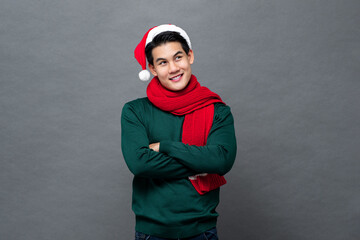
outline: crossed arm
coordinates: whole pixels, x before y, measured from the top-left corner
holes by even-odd
[[[135,110],[125,104],[123,111],[122,118],[122,149],[125,160],[131,172],[137,176],[152,178],[161,178],[165,179],[174,178],[185,178],[202,173],[216,173],[222,176],[231,169],[236,155],[236,143],[233,120],[229,107],[223,105],[219,106],[215,114],[212,128],[208,137],[206,146],[199,147],[183,144],[182,142],[170,141],[163,141],[154,143],[150,143],[144,126],[139,119]]]

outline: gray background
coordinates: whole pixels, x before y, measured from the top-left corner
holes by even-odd
[[[170,1],[66,0],[62,1],[26,0],[1,0],[0,7],[0,128],[0,239],[8,240],[87,239],[134,239],[134,216],[131,210],[131,175],[124,162],[120,148],[120,113],[125,102],[145,95],[146,83],[139,81],[137,74],[141,69],[133,57],[134,48],[148,28],[164,23],[173,23],[185,29],[192,40],[195,56],[193,71],[203,85],[220,94],[232,109],[235,120],[238,143],[238,153],[235,165],[227,176],[228,184],[222,188],[218,227],[221,240],[239,239],[342,240],[360,239],[360,133],[359,129],[360,71],[360,0],[341,0],[208,1],[202,0]]]

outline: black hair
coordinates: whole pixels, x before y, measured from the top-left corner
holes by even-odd
[[[178,32],[172,31],[166,31],[161,33],[154,37],[154,38],[151,42],[146,45],[145,50],[146,57],[148,61],[152,66],[153,64],[153,60],[152,51],[154,48],[159,46],[168,42],[179,42],[181,45],[186,54],[188,54],[190,50],[190,48],[187,42]]]

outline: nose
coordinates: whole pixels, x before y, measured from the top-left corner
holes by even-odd
[[[169,62],[169,73],[174,73],[178,71],[179,69],[178,65],[173,61]]]

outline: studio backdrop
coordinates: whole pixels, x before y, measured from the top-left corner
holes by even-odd
[[[238,147],[237,158],[232,169],[226,176],[228,183],[221,188],[218,224],[220,240],[353,240],[360,239],[360,107],[360,0],[320,0],[316,1],[274,0],[207,1],[201,0],[169,1],[161,0],[147,1],[83,0],[49,1],[1,0],[0,5],[0,239],[9,240],[129,240],[134,238],[135,217],[131,209],[132,176],[122,157],[120,122],[121,109],[126,102],[146,95],[147,82],[141,82],[137,76],[140,68],[133,55],[134,49],[148,28],[165,23],[172,23],[185,29],[191,38],[195,59],[192,69],[201,84],[220,95],[230,107],[234,116]]]

